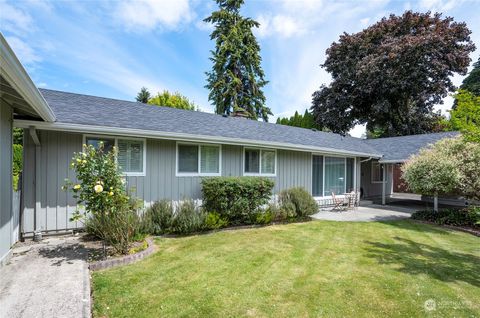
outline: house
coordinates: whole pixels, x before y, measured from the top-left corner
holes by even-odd
[[[76,209],[76,203],[71,194],[62,190],[66,178],[72,180],[76,177],[69,166],[73,153],[81,151],[83,144],[97,145],[102,140],[106,147],[116,146],[119,150],[118,161],[126,177],[128,190],[147,205],[159,199],[180,200],[186,198],[201,199],[201,178],[215,176],[264,176],[275,180],[275,193],[291,187],[304,187],[320,202],[327,203],[333,193],[338,195],[363,189],[364,195],[388,197],[392,192],[393,164],[403,161],[423,147],[450,134],[435,134],[381,139],[372,141],[313,130],[261,122],[200,112],[153,106],[135,102],[36,88],[2,36],[1,130],[1,205],[2,235],[0,256],[5,259],[11,246],[19,237],[13,230],[13,224],[20,224],[22,236],[30,236],[37,231],[52,233],[75,229],[83,225],[69,220]],[[11,151],[12,125],[24,129],[24,161],[20,217],[12,212]]]

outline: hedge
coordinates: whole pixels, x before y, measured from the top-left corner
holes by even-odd
[[[209,212],[216,212],[223,218],[227,219],[229,223],[233,225],[240,224],[247,224],[252,222],[252,216],[255,215],[258,209],[267,203],[272,195],[272,191],[274,184],[273,180],[262,177],[212,177],[202,179],[203,205],[204,209]]]

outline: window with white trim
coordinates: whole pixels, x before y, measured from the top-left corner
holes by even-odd
[[[221,160],[221,147],[218,145],[209,145],[187,144],[177,143],[177,173],[179,176],[186,175],[194,175],[217,176],[221,174],[220,168]]]
[[[244,151],[244,175],[267,175],[274,176],[276,173],[276,150],[263,149],[245,148]]]
[[[383,182],[383,171],[384,167],[383,164],[382,164],[377,161],[372,161],[371,170],[371,178],[373,183],[379,183]]]
[[[145,166],[146,154],[145,139],[135,139],[98,136],[84,136],[84,143],[92,146],[98,149],[102,141],[104,150],[108,151],[112,150],[114,146],[118,149],[117,161],[120,169],[127,176],[145,176]]]

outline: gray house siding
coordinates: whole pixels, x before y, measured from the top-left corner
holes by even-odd
[[[73,153],[77,151],[81,151],[82,139],[82,135],[70,133],[60,133],[48,131],[37,131],[41,144],[39,154],[39,162],[36,163],[36,146],[27,131],[25,131],[24,146],[23,197],[23,233],[30,233],[36,230],[46,231],[72,229],[83,226],[78,222],[70,222],[69,219],[76,208],[76,204],[72,194],[61,189],[65,182],[65,179],[75,180],[75,174],[69,167]],[[39,186],[40,202],[38,211],[35,211],[36,205],[36,187]],[[37,185],[35,181],[36,177],[35,164],[37,164],[40,170],[37,175],[39,178]]]
[[[13,215],[12,208],[12,113],[13,115],[11,107],[1,102],[0,107],[0,265],[4,263],[7,259],[10,251],[10,247],[15,243],[12,238],[12,219]]]
[[[363,190],[363,198],[377,198],[382,196],[382,182],[372,182],[372,160],[361,163],[361,186]],[[385,192],[387,197],[392,194],[393,174],[393,169],[391,164],[386,164],[386,183]]]
[[[36,212],[35,187],[35,144],[29,135],[25,133],[24,193],[23,232],[28,234],[35,230],[48,231],[72,229],[82,226],[81,222],[76,223],[68,221],[76,208],[75,201],[70,193],[60,190],[66,178],[74,180],[74,172],[69,167],[73,153],[82,149],[83,134],[49,131],[38,131],[41,146],[39,153],[38,174],[40,189],[39,205]],[[127,176],[127,186],[131,194],[148,204],[160,199],[179,200],[186,198],[201,199],[201,177],[181,176],[176,176],[176,140],[146,139],[146,176]],[[277,150],[277,156],[276,177],[271,177],[275,182],[274,192],[278,193],[282,189],[299,186],[311,191],[312,168],[311,163],[311,153],[285,150]],[[221,171],[223,176],[241,176],[243,172],[243,147],[234,145],[222,145],[222,162]]]

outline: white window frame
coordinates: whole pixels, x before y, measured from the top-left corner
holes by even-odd
[[[383,181],[384,175],[383,171],[385,169],[386,169],[385,165],[377,161],[371,161],[371,169],[370,173],[371,177],[371,183],[374,184],[381,184],[385,182],[385,180],[384,179]],[[382,171],[382,168],[380,169],[380,175],[382,180],[380,181],[374,180],[374,165],[377,164],[384,169]]]
[[[129,137],[123,136],[100,135],[99,135],[85,134],[83,136],[83,145],[86,145],[86,139],[88,138],[109,139],[113,139],[115,148],[118,150],[118,140],[127,140],[142,141],[143,143],[143,159],[142,172],[123,172],[121,173],[125,176],[146,176],[146,139],[144,138]]]
[[[242,169],[243,175],[244,176],[261,176],[272,177],[276,177],[277,173],[277,151],[278,150],[269,148],[253,147],[243,147]],[[247,172],[245,172],[245,153],[247,149],[250,150],[259,150],[259,173]],[[273,174],[267,173],[262,173],[262,151],[273,151],[275,155],[274,166],[274,172]]]
[[[222,176],[222,144],[210,144],[200,143],[180,142],[176,142],[176,160],[175,165],[176,163],[175,173],[176,177],[188,177],[209,176]],[[198,163],[197,172],[179,172],[179,145],[193,145],[198,147]],[[211,146],[219,148],[219,173],[201,173],[201,146]]]
[[[347,184],[346,180],[347,176],[347,159],[349,158],[354,159],[353,166],[354,164],[353,179],[353,185],[355,189],[358,189],[357,184],[357,157],[347,156],[336,155],[321,153],[311,153],[311,157],[310,164],[312,168],[311,189],[311,193],[313,193],[313,156],[322,156],[322,171],[323,169],[322,178],[322,196],[314,196],[314,198],[321,199],[331,199],[332,197],[331,195],[325,196],[325,190],[324,192],[325,186],[325,158],[328,157],[344,158],[345,164],[344,163],[345,169],[345,178],[344,193],[346,193],[346,188]],[[343,198],[345,194],[336,194],[336,197]]]

